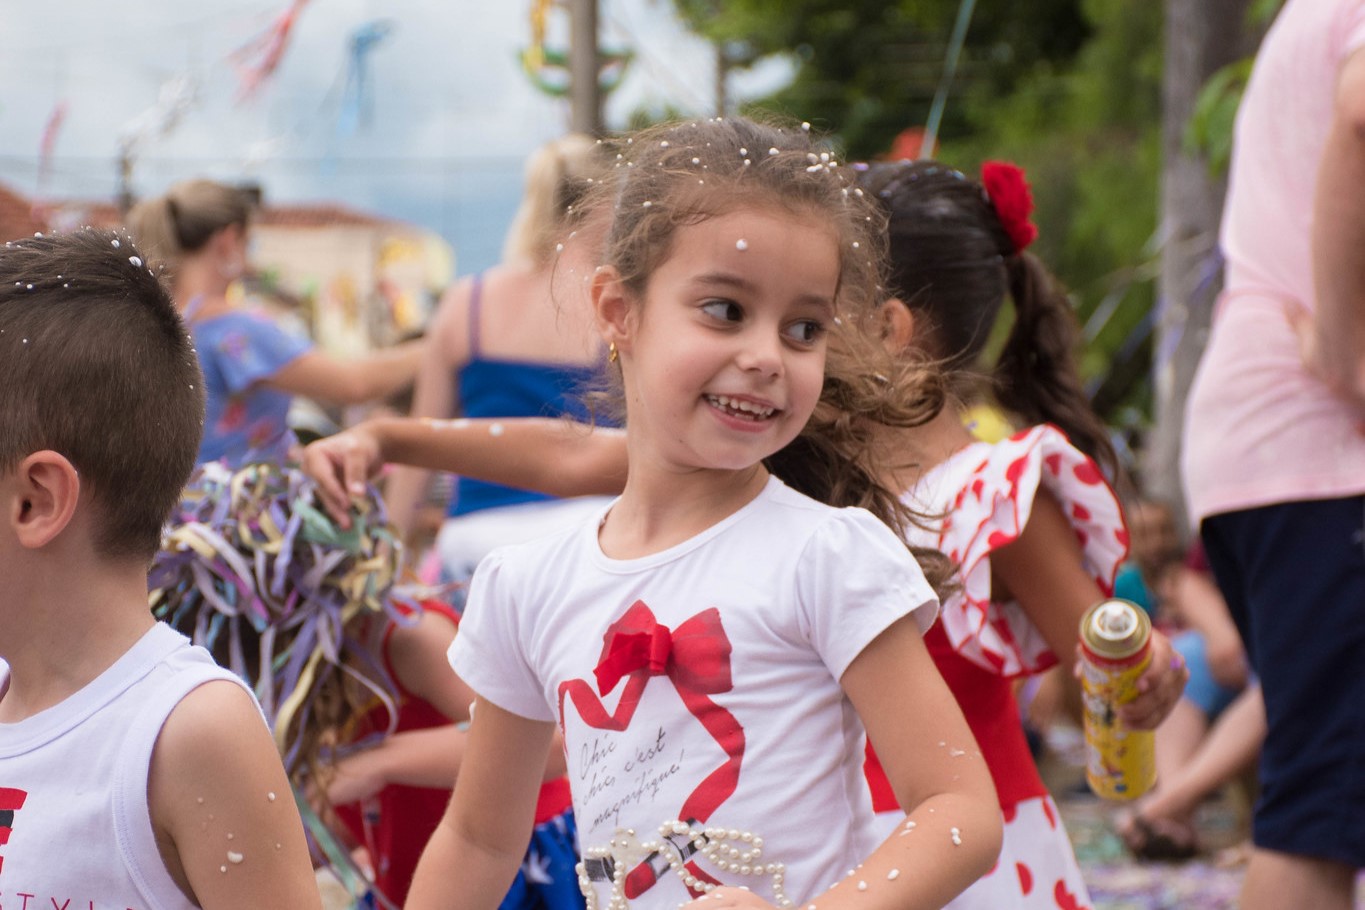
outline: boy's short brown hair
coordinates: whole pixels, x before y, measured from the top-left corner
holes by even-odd
[[[202,373],[188,332],[167,291],[126,235],[86,228],[76,232],[11,241],[0,248],[0,472],[12,471],[30,453],[48,448],[65,456],[75,467],[99,514],[95,543],[97,553],[107,558],[151,558],[159,544],[161,528],[194,466],[202,432],[205,406]]]

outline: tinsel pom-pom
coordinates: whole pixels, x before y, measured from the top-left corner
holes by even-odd
[[[373,641],[385,622],[365,622],[366,613],[406,623],[391,598],[402,552],[381,500],[372,489],[360,503],[351,528],[343,530],[319,507],[312,481],[295,469],[265,462],[231,470],[215,462],[197,469],[166,528],[149,576],[150,601],[154,614],[205,648],[252,687],[272,727],[287,769],[298,773],[307,732],[313,727],[315,702],[324,687],[359,686],[396,716],[396,687],[383,668]]]

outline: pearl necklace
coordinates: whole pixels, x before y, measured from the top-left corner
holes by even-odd
[[[673,870],[691,892],[711,892],[717,885],[694,876],[685,864],[703,856],[717,870],[742,876],[771,877],[773,900],[778,907],[791,907],[794,903],[785,895],[785,864],[780,862],[762,862],[763,838],[751,832],[717,827],[699,827],[680,820],[664,822],[658,829],[659,839],[639,842],[633,829],[619,829],[606,847],[586,848],[576,868],[580,887],[588,910],[598,910],[597,890],[593,881],[610,878],[611,887],[607,910],[627,910],[629,902],[624,893],[627,874],[641,864],[649,864],[661,876],[665,870]]]

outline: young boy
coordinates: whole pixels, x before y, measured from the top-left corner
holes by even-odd
[[[298,813],[271,737],[251,694],[203,651],[152,618],[147,605],[146,568],[159,543],[160,530],[193,466],[204,417],[203,380],[185,328],[166,293],[126,237],[84,229],[74,234],[18,240],[0,248],[0,906],[140,909],[321,906]]]

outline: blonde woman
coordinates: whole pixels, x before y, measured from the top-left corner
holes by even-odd
[[[568,134],[541,147],[526,161],[524,198],[509,230],[501,264],[456,283],[444,296],[428,333],[428,347],[417,382],[413,416],[442,419],[456,417],[534,417],[566,414],[581,419],[588,418],[581,394],[597,373],[604,354],[584,291],[593,263],[593,246],[578,220],[575,206],[604,170],[598,142],[581,134]],[[571,524],[599,504],[598,500],[556,500],[538,493],[460,477],[436,543],[444,579],[465,581],[484,554],[498,545],[515,542]],[[409,528],[430,475],[424,471],[404,467],[390,479],[388,499],[395,522]]]

